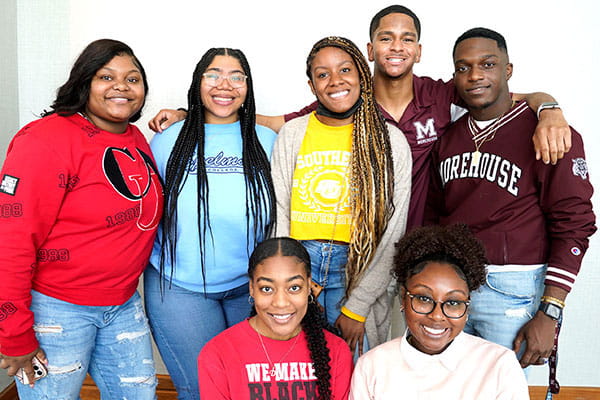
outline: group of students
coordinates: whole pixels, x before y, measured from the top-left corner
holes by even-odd
[[[181,399],[260,399],[283,398],[355,399],[436,396],[455,398],[528,398],[526,380],[510,343],[502,347],[463,332],[476,289],[486,282],[486,254],[492,249],[480,224],[437,194],[425,209],[429,182],[447,176],[438,191],[451,190],[453,181],[491,165],[490,154],[476,155],[484,142],[491,141],[513,107],[534,117],[527,124],[542,137],[557,127],[570,138],[571,131],[558,110],[547,106],[548,95],[510,95],[506,83],[510,75],[506,49],[488,29],[471,30],[457,40],[454,52],[456,69],[454,84],[413,76],[412,65],[420,59],[420,23],[414,12],[402,6],[390,6],[377,13],[371,22],[368,58],[375,62],[374,77],[362,52],[347,38],[327,37],[314,44],[306,63],[309,86],[318,101],[299,112],[281,117],[256,116],[251,69],[241,50],[213,47],[202,56],[193,73],[186,112],[162,111],[149,123],[157,132],[149,146],[135,125],[149,89],[144,69],[128,45],[109,39],[94,41],[80,54],[49,112],[20,131],[11,142],[1,174],[0,196],[8,214],[0,229],[0,309],[0,365],[12,376],[22,370],[31,384],[18,384],[20,398],[76,398],[88,371],[106,398],[155,399],[156,380],[150,345],[152,335]],[[555,211],[558,226],[548,234],[580,260],[554,267],[545,295],[562,303],[572,283],[565,290],[564,276],[575,275],[594,227],[589,179],[578,194],[581,230],[575,245],[559,237],[570,225]],[[481,139],[470,159],[449,154],[430,169],[432,148],[453,121],[454,104],[466,107],[478,122],[489,119],[495,131]],[[520,353],[522,366],[537,364],[551,353],[552,343],[536,343],[534,338],[554,333],[554,322],[523,333],[528,348]],[[388,342],[392,300],[398,289],[408,329],[403,337]],[[487,179],[509,194],[525,171],[497,160],[498,179]],[[493,264],[545,264],[550,246],[542,244],[536,258],[522,262],[506,258]],[[587,172],[579,136],[573,134],[580,176]],[[34,382],[33,358],[45,365],[49,376]],[[541,165],[544,183],[552,184],[557,167]],[[545,161],[563,157],[562,138],[551,154],[541,151]],[[138,278],[144,272],[145,313],[136,290]],[[575,204],[551,195],[548,210]],[[490,83],[474,75],[499,71],[502,77]],[[419,228],[425,219],[447,225]],[[165,120],[184,119],[162,131]],[[455,126],[471,123],[466,115]]]

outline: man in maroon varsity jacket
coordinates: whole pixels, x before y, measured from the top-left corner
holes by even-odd
[[[489,262],[487,284],[472,295],[469,319],[465,330],[520,352],[520,362],[523,367],[545,363],[552,352],[557,321],[561,318],[566,296],[572,288],[588,244],[588,239],[597,229],[590,199],[593,191],[589,178],[581,136],[572,129],[572,149],[554,166],[536,162],[530,142],[538,118],[524,103],[512,101],[507,82],[512,73],[504,38],[496,32],[483,28],[474,28],[457,38],[454,49],[454,84],[470,112],[457,121],[437,143],[433,155],[433,180],[430,191],[426,218],[428,223],[466,223],[485,246]],[[537,113],[553,107],[553,103],[543,103]]]

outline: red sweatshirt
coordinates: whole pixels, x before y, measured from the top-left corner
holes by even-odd
[[[588,247],[588,239],[596,230],[591,201],[593,190],[589,177],[581,135],[572,129],[572,149],[554,166],[537,161],[530,141],[537,123],[535,115],[523,101],[510,110],[498,121],[497,130],[491,125],[483,131],[473,130],[480,134],[491,133],[481,145],[479,159],[474,154],[476,149],[469,126],[469,117],[465,116],[451,126],[447,133],[436,145],[433,155],[434,178],[429,193],[426,222],[443,224],[466,223],[485,246],[487,258],[491,264],[504,265],[509,264],[526,265],[548,263],[545,283],[570,291],[580,268],[583,256]]]
[[[127,301],[135,292],[140,274],[146,266],[162,211],[162,190],[150,149],[145,138],[137,128],[131,125],[124,134],[115,134],[100,130],[78,114],[65,118],[55,114],[32,122],[19,131],[10,143],[0,179],[0,352],[11,357],[31,353],[38,345],[32,328],[34,316],[29,309],[32,289],[61,300],[80,305],[98,306],[119,305]]]

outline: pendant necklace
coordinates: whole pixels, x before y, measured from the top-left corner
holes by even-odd
[[[467,123],[469,131],[472,135],[472,139],[475,145],[475,150],[472,154],[472,165],[478,168],[481,156],[480,148],[485,142],[493,140],[498,129],[516,117],[520,112],[516,113],[512,111],[515,104],[513,100],[510,109],[503,113],[489,124],[485,129],[480,129],[471,114],[469,114]]]
[[[257,330],[257,334],[263,350],[266,356],[269,363],[270,368],[269,375],[273,377],[276,375],[275,363],[272,362],[262,338],[262,336]],[[281,357],[277,363],[278,364],[280,364],[291,352],[295,347],[301,332],[299,332],[296,336],[294,341],[293,343],[286,353]]]
[[[480,131],[475,121],[471,115],[469,115],[468,120],[468,127],[475,145],[475,150],[472,154],[472,164],[478,167],[480,160],[481,154],[480,149],[484,142],[493,140],[497,131],[500,126],[501,119],[505,115],[503,114],[495,119],[492,123],[482,130]]]

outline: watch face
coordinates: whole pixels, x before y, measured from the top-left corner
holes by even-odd
[[[546,315],[555,320],[558,320],[562,314],[562,309],[559,307],[553,304],[549,303],[541,303],[540,308]]]

